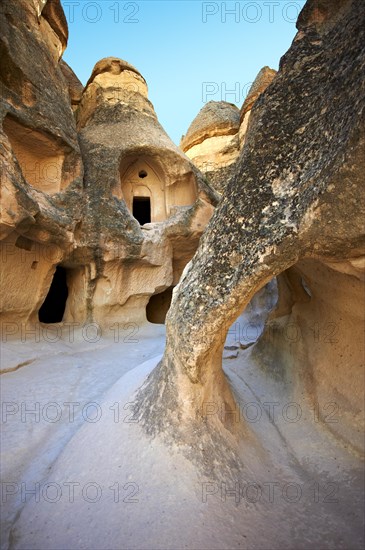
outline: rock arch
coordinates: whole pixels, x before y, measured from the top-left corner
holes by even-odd
[[[150,199],[151,216],[151,222],[160,222],[166,220],[167,216],[166,198],[165,189],[164,174],[160,168],[151,160],[143,156],[130,161],[126,168],[121,170],[121,188],[120,190],[121,196],[125,201],[128,208],[133,215],[133,202],[135,198],[140,198],[144,197]]]
[[[202,406],[207,402],[233,410],[236,406],[234,396],[222,371],[222,352],[227,331],[257,291],[273,278],[291,269],[291,300],[297,302],[298,324],[309,324],[321,312],[323,319],[335,303],[337,309],[327,323],[346,318],[350,293],[360,302],[358,267],[364,266],[364,230],[365,205],[362,187],[364,168],[364,91],[359,89],[360,64],[348,64],[344,61],[364,50],[360,26],[364,13],[358,4],[345,1],[343,14],[337,18],[336,9],[328,6],[328,16],[323,27],[319,23],[316,32],[324,37],[320,48],[314,43],[304,15],[299,21],[297,38],[282,61],[278,76],[252,110],[252,119],[237,169],[202,238],[197,252],[185,271],[174,294],[167,320],[167,342],[164,358],[139,394],[138,403],[142,403],[141,419],[148,434],[171,429],[171,436],[192,446],[196,443],[192,434],[199,434]],[[334,342],[331,352],[339,365],[334,383],[333,365],[329,365],[327,373],[324,358],[314,374],[316,392],[320,389],[325,398],[333,399],[319,387],[325,380],[330,380],[336,392],[344,391],[343,406],[351,419],[348,395],[352,390],[343,389],[343,349],[359,348],[356,332],[345,328],[343,346]],[[219,460],[219,448],[238,441],[238,431],[246,428],[225,424],[215,419],[204,426],[210,442],[204,445],[206,453]],[[360,378],[358,358],[348,352],[346,370],[359,373],[350,379]],[[303,355],[301,347],[292,360],[293,370],[299,370]],[[361,313],[348,321],[348,326],[364,323],[362,303]],[[334,290],[323,300],[330,282]],[[306,68],[310,57],[312,70],[309,75]],[[308,10],[315,8],[315,2],[308,2]],[[338,83],[346,78],[346,89]],[[352,116],[342,117],[346,108]],[[348,28],[353,30],[349,41]],[[305,350],[311,352],[308,341]]]

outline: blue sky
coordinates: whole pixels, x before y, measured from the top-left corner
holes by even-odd
[[[165,130],[177,144],[200,109],[210,100],[224,100],[241,106],[252,82],[261,68],[267,65],[277,70],[280,58],[288,49],[296,33],[295,22],[305,1],[270,0],[213,2],[202,2],[198,0],[138,0],[134,1],[114,0],[61,0],[68,21],[70,34],[68,47],[63,57],[85,85],[95,63],[103,57],[114,56],[124,59],[136,67],[146,79],[149,89],[149,97]]]

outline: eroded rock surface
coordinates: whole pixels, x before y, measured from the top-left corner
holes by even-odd
[[[216,197],[189,159],[173,144],[159,123],[152,104],[148,98],[147,84],[138,71],[127,63],[116,58],[107,58],[97,63],[85,89],[76,114],[83,158],[87,169],[84,182],[88,205],[80,230],[80,249],[84,258],[94,266],[95,273],[88,276],[89,310],[84,313],[101,324],[120,320],[142,322],[146,320],[146,308],[152,295],[161,295],[153,300],[156,308],[166,309],[163,303],[179,280],[183,269],[195,252],[202,232],[213,211]],[[76,250],[74,261],[79,262]]]
[[[65,61],[61,59],[60,63],[60,67],[68,85],[68,89],[72,108],[74,112],[75,111],[81,100],[84,87],[72,69]]]
[[[222,195],[229,181],[237,171],[236,161],[244,144],[252,107],[260,96],[271,83],[277,72],[265,66],[259,73],[251,87],[240,111],[235,105],[223,101],[219,102],[213,101],[208,102],[201,110],[190,126],[186,135],[181,139],[180,147],[206,177],[208,182]]]
[[[340,4],[309,1],[298,22],[298,32],[290,49],[282,59],[279,72],[270,86],[254,105],[245,144],[238,162],[237,173],[231,181],[203,237],[198,250],[175,291],[167,322],[167,345],[163,361],[150,378],[140,397],[144,423],[148,433],[166,432],[193,447],[196,440],[204,439],[206,453],[199,460],[214,471],[214,464],[224,463],[222,448],[235,447],[245,440],[245,426],[202,414],[205,403],[210,402],[234,411],[235,402],[221,367],[222,350],[228,328],[258,290],[274,277],[284,273],[293,282],[279,286],[279,299],[273,339],[270,343],[266,330],[256,347],[256,354],[265,354],[266,377],[280,376],[284,387],[293,388],[293,397],[304,394],[309,400],[341,403],[341,426],[330,428],[340,444],[344,443],[355,453],[362,452],[359,432],[364,426],[362,394],[364,342],[360,332],[364,322],[364,304],[363,283],[365,209],[363,187],[364,161],[364,108],[365,92],[362,76],[365,62],[364,39],[364,5],[349,0]],[[293,341],[292,324],[301,336]]]
[[[93,321],[110,329],[114,322],[146,322],[146,307],[152,295],[156,295],[149,307],[150,319],[162,323],[171,299],[172,289],[177,283],[185,266],[194,254],[205,226],[211,215],[218,198],[189,159],[173,144],[159,123],[148,94],[147,83],[141,74],[127,62],[111,57],[97,62],[85,90],[72,69],[60,58],[67,44],[68,28],[60,2],[19,2],[3,2],[1,9],[1,79],[3,96],[1,106],[2,207],[1,232],[4,261],[1,266],[5,293],[2,302],[2,320],[7,339],[41,323],[72,323],[79,326]]]
[[[238,134],[240,122],[240,117],[238,108],[234,105],[223,101],[219,102],[213,101],[209,101],[201,110],[188,129],[186,136],[183,137],[180,144],[181,149],[189,156],[194,163],[205,175],[217,191],[222,192],[232,170],[232,166],[239,154],[239,143]]]
[[[5,474],[17,484],[37,479],[64,487],[65,479],[89,484],[91,472],[108,498],[91,504],[82,491],[74,499],[21,499],[19,494],[7,506],[4,528],[7,548],[67,547],[210,548],[363,548],[363,483],[364,229],[365,209],[362,185],[364,174],[364,7],[355,0],[309,0],[300,16],[297,35],[276,76],[267,67],[259,74],[241,111],[227,104],[213,104],[198,116],[187,134],[187,150],[207,160],[214,144],[213,161],[228,161],[231,180],[194,256],[202,234],[218,198],[191,161],[172,143],[158,122],[143,76],[126,61],[112,57],[98,61],[84,90],[71,69],[59,59],[67,43],[67,29],[59,1],[21,0],[1,3],[1,103],[2,221],[2,340],[23,336],[9,344],[5,368],[9,402],[39,397],[38,404],[101,399],[102,422],[81,424],[83,420],[28,424],[15,418],[7,426]],[[83,343],[59,342],[58,329],[76,323],[111,329],[112,338],[83,350]],[[172,298],[165,355],[157,369],[155,353],[162,349],[163,329],[145,325],[136,348],[116,339],[120,324],[136,328],[141,322],[163,323]],[[111,483],[138,480],[141,505],[114,506]],[[131,425],[112,418],[118,404],[134,405]],[[47,301],[52,294],[64,299],[63,309],[50,321]],[[53,323],[47,344],[39,344],[35,325]],[[124,372],[144,361],[146,352],[155,357],[118,381],[105,398],[104,391]],[[261,414],[259,421],[249,414],[250,406]]]
[[[250,117],[251,112],[254,105],[262,93],[264,93],[267,88],[271,83],[278,72],[266,66],[259,72],[249,91],[240,111],[240,119],[239,138],[240,148],[243,147]]]
[[[1,277],[4,294],[2,300],[2,321],[10,333],[17,332],[20,323],[35,322],[40,307],[51,283],[56,264],[60,263],[74,246],[74,232],[82,211],[82,184],[83,170],[75,123],[70,104],[67,86],[60,68],[59,60],[67,41],[67,25],[60,3],[56,0],[48,7],[44,2],[6,1],[1,4],[0,16],[1,34],[0,44],[1,54],[1,142],[0,146],[2,207],[0,227],[2,252]]]

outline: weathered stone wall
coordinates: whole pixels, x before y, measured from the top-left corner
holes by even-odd
[[[1,44],[2,82],[1,120],[2,124],[2,246],[4,261],[1,265],[4,293],[1,316],[8,335],[17,336],[23,330],[43,322],[84,323],[96,322],[103,328],[109,328],[116,322],[146,322],[146,308],[152,295],[157,295],[176,285],[185,266],[194,254],[204,228],[212,213],[218,197],[185,155],[172,143],[158,122],[144,79],[134,67],[117,58],[106,58],[97,63],[85,89],[70,68],[60,58],[67,43],[68,29],[59,1],[27,3],[20,1],[2,3],[1,22],[3,36]],[[48,294],[55,282],[58,266],[65,270],[66,288],[59,289],[59,294],[67,297],[63,314],[52,315],[53,304]],[[133,210],[133,201],[141,198],[150,202],[150,223],[142,229]],[[47,313],[39,317],[40,308]]]
[[[244,309],[254,294],[274,277],[295,266],[306,282],[301,291],[304,301],[292,296],[293,310],[282,322],[289,323],[293,315],[298,329],[304,331],[322,318],[324,323],[337,323],[342,336],[327,354],[325,344],[310,346],[310,337],[289,349],[288,342],[279,341],[278,369],[291,368],[307,375],[298,378],[298,391],[305,389],[312,397],[318,392],[329,399],[339,395],[348,427],[360,402],[354,380],[360,381],[360,357],[364,353],[357,327],[364,322],[363,294],[360,290],[360,269],[364,261],[364,232],[365,204],[362,184],[365,167],[364,142],[364,120],[365,90],[362,77],[365,63],[365,9],[361,3],[349,0],[338,4],[309,0],[299,20],[297,35],[290,49],[281,61],[280,71],[268,89],[255,103],[245,144],[238,162],[236,175],[231,181],[202,239],[198,250],[175,291],[167,322],[167,345],[163,361],[152,375],[140,396],[143,418],[147,432],[165,431],[192,446],[205,434],[205,459],[213,467],[214,457],[235,440],[235,434],[245,428],[201,417],[202,404],[208,401],[234,409],[234,400],[221,369],[221,360],[225,334],[231,324]],[[354,448],[360,444],[355,432],[361,420],[359,414],[347,436]],[[347,402],[352,392],[355,405]],[[269,368],[266,374],[274,376],[274,370]]]
[[[83,170],[75,123],[71,108],[67,86],[60,69],[59,60],[67,40],[67,26],[60,3],[54,0],[50,6],[20,0],[16,2],[5,1],[1,3],[0,16],[1,35],[0,42],[0,78],[1,92],[0,121],[1,125],[0,146],[2,208],[0,221],[2,256],[1,268],[2,291],[1,318],[3,323],[13,323],[8,331],[14,332],[19,324],[34,323],[37,319],[37,312],[47,293],[56,265],[61,262],[74,247],[74,231],[82,213],[82,184]]]
[[[86,170],[84,183],[88,206],[81,224],[79,238],[86,256],[93,267],[93,275],[87,283],[89,300],[89,318],[104,326],[120,321],[146,322],[146,306],[152,295],[161,293],[177,283],[183,269],[194,253],[204,228],[213,211],[213,205],[217,198],[193,165],[170,140],[158,121],[152,105],[148,99],[146,83],[138,71],[125,62],[116,58],[108,58],[97,63],[85,89],[76,114],[79,130],[81,148]],[[150,210],[148,223],[138,223],[134,209],[135,199],[145,199]]]
[[[322,422],[349,450],[362,455],[364,451],[363,431],[364,425],[363,400],[364,378],[364,274],[365,263],[363,257],[330,262],[313,259],[303,259],[290,269],[279,275],[279,301],[267,322],[265,331],[253,350],[253,356],[258,366],[268,376],[291,388],[292,400],[296,402],[308,401],[315,412],[317,422]],[[336,416],[336,422],[325,421]]]

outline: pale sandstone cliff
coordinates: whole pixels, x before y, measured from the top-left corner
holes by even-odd
[[[19,335],[24,328],[37,326],[40,322],[50,323],[61,322],[79,325],[90,321],[109,327],[116,321],[146,321],[146,310],[151,321],[163,322],[172,287],[176,285],[183,269],[196,250],[200,237],[217,201],[217,197],[188,158],[173,144],[159,123],[148,95],[147,84],[138,71],[126,62],[113,57],[98,61],[85,88],[61,57],[67,43],[67,25],[59,0],[50,2],[5,2],[2,7],[1,75],[2,83],[1,122],[2,193],[1,235],[4,260],[1,265],[3,288],[1,320],[8,336]],[[148,306],[151,295],[160,295]]]
[[[3,323],[12,323],[10,331],[16,331],[18,323],[31,323],[36,321],[38,311],[50,287],[56,264],[60,263],[73,248],[75,229],[82,216],[82,189],[83,167],[74,118],[71,108],[67,86],[60,68],[60,57],[65,47],[67,38],[67,24],[59,2],[54,2],[49,6],[36,2],[9,2],[2,2],[0,17],[1,31],[0,47],[1,51],[1,140],[0,151],[2,167],[1,174],[1,245],[2,249],[1,276],[3,294],[1,306]]]
[[[163,360],[140,395],[143,420],[148,433],[166,432],[191,446],[204,439],[204,452],[199,459],[212,472],[223,459],[223,448],[235,447],[245,440],[245,424],[230,424],[229,419],[202,416],[203,405],[208,401],[234,411],[235,401],[221,367],[223,346],[227,330],[258,290],[274,277],[279,276],[279,303],[267,329],[253,351],[268,379],[278,377],[286,390],[290,389],[294,401],[299,394],[314,401],[341,403],[341,423],[330,427],[336,437],[356,453],[362,453],[363,408],[364,306],[364,230],[365,208],[363,188],[364,160],[364,109],[365,91],[362,78],[365,63],[364,40],[364,6],[355,1],[345,0],[338,4],[309,1],[298,20],[298,32],[290,49],[282,59],[279,72],[270,86],[255,104],[245,144],[238,162],[238,167],[201,241],[199,248],[176,290],[167,320],[167,346]],[[300,332],[301,338],[285,337],[293,328]]]
[[[255,103],[274,79],[276,71],[265,66],[259,73],[254,81],[240,110],[234,105],[223,101],[219,102],[213,101],[208,102],[201,110],[191,124],[186,135],[181,139],[180,147],[202,172],[210,183],[219,193],[224,194],[227,185],[237,169],[236,162],[244,144],[250,118],[251,111]]]

